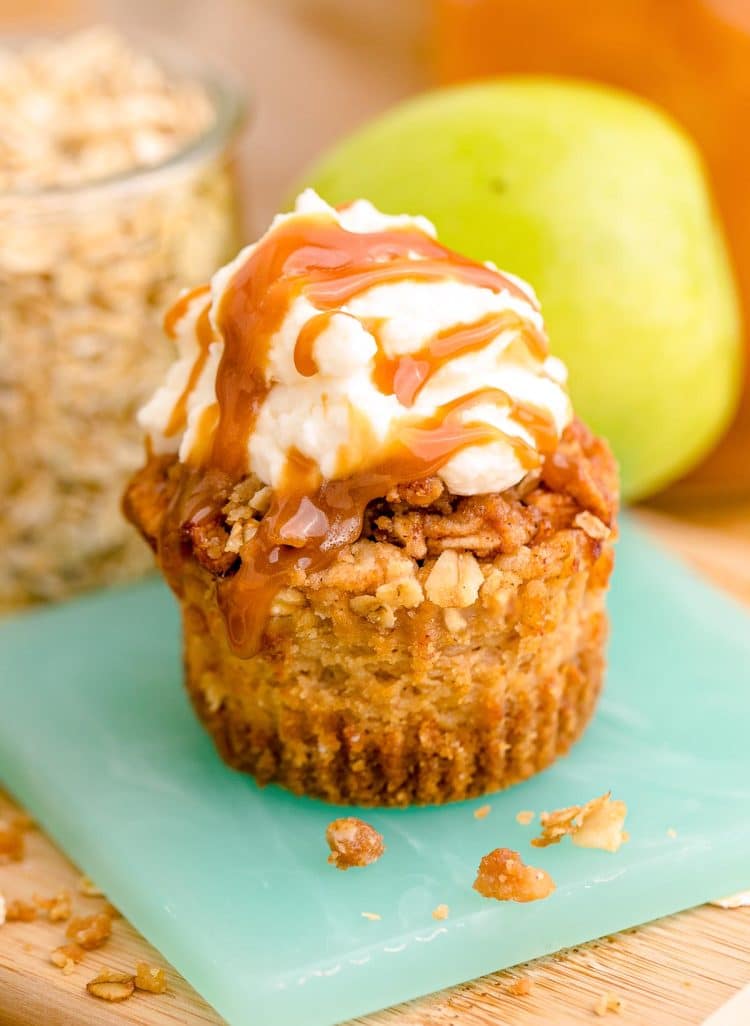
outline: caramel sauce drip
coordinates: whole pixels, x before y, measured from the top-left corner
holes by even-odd
[[[166,313],[163,320],[163,329],[166,335],[172,339],[176,339],[176,327],[179,322],[186,314],[193,301],[203,295],[208,295],[210,292],[210,284],[202,284],[191,289],[182,294],[173,304]]]
[[[300,332],[296,342],[293,357],[295,367],[302,376],[311,377],[318,373],[319,369],[314,356],[314,347],[318,338],[328,327],[332,318],[339,311],[331,310],[315,315],[306,322]]]
[[[496,271],[458,255],[417,229],[399,228],[369,233],[348,232],[325,214],[283,221],[252,253],[233,278],[215,315],[225,345],[216,380],[217,404],[206,411],[193,463],[165,518],[159,553],[168,578],[178,585],[176,569],[185,551],[190,526],[221,513],[211,494],[226,497],[226,482],[237,483],[247,472],[247,444],[268,389],[266,373],[271,341],[296,297],[305,296],[322,312],[306,324],[295,346],[294,361],[299,373],[308,376],[317,372],[313,345],[343,303],[377,285],[401,280],[453,280],[511,294],[529,304],[534,302],[515,282]],[[504,440],[527,471],[539,465],[541,452],[552,450],[557,440],[554,422],[544,413],[515,403],[499,390],[483,389],[445,405],[430,416],[406,417],[386,447],[386,454],[376,465],[341,480],[321,480],[316,466],[297,453],[289,454],[285,477],[252,539],[243,547],[238,572],[218,582],[218,595],[232,647],[246,658],[258,651],[274,595],[299,574],[320,571],[361,535],[366,506],[402,483],[433,476],[452,456],[469,446]],[[546,356],[546,339],[513,313],[503,313],[441,331],[418,353],[390,361],[378,352],[377,386],[410,407],[427,379],[452,357],[480,348],[506,327],[518,328],[535,354]],[[484,423],[463,423],[463,413],[482,401],[505,405],[536,441],[538,451],[523,440]],[[198,380],[211,339],[204,341],[190,380]],[[181,297],[182,313],[167,315],[167,332],[187,309],[187,297]],[[172,418],[183,419],[186,397]],[[378,340],[378,322],[367,324]]]
[[[189,396],[195,388],[207,361],[210,344],[214,341],[214,334],[209,315],[210,311],[210,300],[202,310],[196,322],[196,334],[199,350],[198,355],[192,366],[188,379],[173,409],[165,431],[166,437],[170,437],[185,429],[187,420],[187,404]],[[174,332],[176,320],[170,329]],[[199,432],[199,438],[203,436],[203,432]],[[173,313],[174,308],[168,312]],[[182,302],[183,297],[177,303]]]

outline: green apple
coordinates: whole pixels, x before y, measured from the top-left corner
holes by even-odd
[[[542,78],[508,78],[426,93],[398,107],[338,145],[304,176],[299,185],[312,185],[331,203],[365,196],[386,212],[425,213],[436,225],[442,242],[479,260],[490,260],[532,282],[540,297],[553,349],[569,366],[572,397],[578,413],[611,442],[621,464],[624,494],[632,499],[656,490],[694,465],[722,433],[736,405],[741,373],[739,314],[727,255],[697,152],[679,128],[660,111],[625,93],[580,82]]]

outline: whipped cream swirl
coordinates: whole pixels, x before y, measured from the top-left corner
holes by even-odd
[[[456,273],[449,259],[429,269],[422,251],[407,252],[409,266],[396,277],[372,275],[361,289],[347,290],[340,302],[317,302],[315,290],[292,290],[266,341],[263,360],[252,373],[263,376],[261,394],[247,434],[238,439],[242,466],[274,489],[283,489],[288,478],[290,454],[316,468],[320,481],[344,479],[384,464],[395,442],[426,425],[434,426],[447,408],[455,428],[469,430],[470,443],[456,448],[436,471],[452,494],[465,495],[502,491],[520,482],[554,445],[572,416],[563,363],[547,353],[543,322],[532,287],[490,264],[473,266],[482,274]],[[222,414],[220,374],[227,347],[227,321],[221,312],[244,267],[283,232],[307,224],[336,225],[346,233],[380,238],[409,231],[434,240],[435,228],[424,217],[386,216],[364,199],[335,210],[309,189],[298,197],[293,213],[277,215],[266,234],[213,276],[211,283],[179,299],[165,323],[179,354],[165,381],[138,415],[156,453],[176,453],[185,464],[207,463]],[[254,345],[251,332],[245,344]]]

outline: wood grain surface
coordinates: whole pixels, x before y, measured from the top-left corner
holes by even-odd
[[[614,992],[624,1003],[621,1013],[607,1017],[623,1026],[697,1026],[736,990],[750,981],[750,908],[727,910],[706,906],[618,935],[356,1020],[357,1026],[570,1026],[598,1019],[595,1008],[603,993]],[[165,995],[136,994],[122,1005],[108,1005],[87,995],[84,984],[104,966],[131,972],[138,959],[165,966],[163,958],[123,919],[115,920],[112,936],[103,948],[90,952],[68,977],[48,961],[51,950],[63,942],[65,924],[39,919],[31,923],[7,923],[0,928],[0,1026],[172,1026],[215,1026],[223,1021],[172,968],[168,966],[169,990]],[[643,511],[638,516],[649,531],[726,589],[750,604],[750,509],[686,514],[679,519],[666,512]],[[36,830],[27,834],[27,853],[22,862],[0,865],[0,893],[7,899],[30,899],[34,893],[49,897],[65,887],[74,893],[77,914],[99,910],[104,900],[77,895],[78,872],[42,833]],[[531,980],[531,993],[517,997],[509,989],[518,978]],[[9,799],[0,796],[0,819],[12,809]]]

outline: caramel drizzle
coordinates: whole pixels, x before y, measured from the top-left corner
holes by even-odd
[[[375,385],[385,394],[395,394],[401,404],[406,407],[412,407],[420,391],[437,372],[451,360],[481,350],[502,332],[511,328],[521,334],[532,354],[543,361],[547,355],[547,342],[543,334],[513,311],[506,311],[488,315],[472,323],[455,325],[439,332],[420,350],[407,355],[391,358],[385,355],[379,339],[374,374]]]
[[[163,330],[168,337],[174,340],[176,336],[176,329],[177,325],[187,313],[192,302],[199,297],[210,293],[210,284],[202,284],[183,293],[166,312],[163,321]]]
[[[199,348],[198,354],[191,368],[186,384],[176,402],[165,430],[165,436],[170,437],[185,429],[187,420],[187,405],[189,397],[196,386],[208,358],[209,348],[214,339],[213,329],[210,320],[210,300],[202,310],[196,322],[195,333]],[[170,326],[173,332],[176,322]]]
[[[328,216],[321,215],[286,220],[254,250],[232,280],[215,315],[225,345],[216,380],[217,404],[208,409],[192,461],[197,466],[173,500],[164,522],[160,544],[161,560],[176,587],[180,576],[175,571],[190,525],[220,513],[207,499],[211,492],[193,479],[200,470],[214,481],[237,482],[247,473],[247,442],[267,392],[266,371],[271,341],[294,299],[303,294],[321,311],[302,330],[294,354],[296,368],[303,375],[315,374],[314,343],[343,303],[380,283],[408,280],[456,280],[511,294],[533,305],[533,300],[515,282],[498,272],[456,254],[417,229],[400,228],[370,233],[349,233]],[[298,453],[290,453],[285,477],[253,539],[243,547],[238,572],[218,583],[218,595],[232,647],[244,657],[256,653],[274,596],[299,570],[310,574],[323,568],[361,535],[366,506],[400,483],[430,477],[465,447],[503,440],[527,471],[539,465],[540,454],[553,448],[557,440],[554,422],[545,413],[516,403],[499,390],[485,389],[447,404],[430,415],[403,421],[380,463],[343,480],[321,481],[315,466]],[[449,358],[478,349],[507,326],[519,329],[533,353],[546,356],[546,338],[516,315],[508,312],[439,332],[419,353],[389,361],[379,348],[376,372],[379,388],[392,391],[406,407],[413,405],[420,388]],[[478,402],[503,403],[535,439],[537,451],[522,439],[486,424],[463,422],[463,414]],[[204,338],[192,379],[198,380],[210,344]],[[172,310],[166,319],[172,331],[178,318]],[[378,338],[377,321],[367,325]]]
[[[303,293],[321,312],[334,311],[356,295],[386,281],[455,279],[499,292],[505,290],[528,303],[530,298],[511,278],[454,253],[417,229],[401,228],[369,233],[348,232],[332,219],[323,215],[291,219],[281,224],[249,257],[233,278],[216,316],[226,344],[217,375],[216,389],[220,413],[209,462],[235,477],[246,471],[247,442],[268,389],[265,374],[270,344],[294,298]]]
[[[238,573],[218,583],[218,597],[232,647],[241,655],[250,656],[260,648],[263,629],[276,593],[299,571],[309,574],[322,570],[334,560],[339,550],[360,538],[366,506],[374,499],[385,495],[399,483],[430,476],[466,446],[481,445],[500,440],[513,446],[514,452],[527,470],[538,466],[538,453],[524,441],[485,423],[463,423],[461,415],[483,401],[513,405],[507,394],[486,388],[447,404],[428,417],[403,426],[390,445],[385,459],[368,469],[343,480],[320,481],[315,464],[298,453],[291,453],[283,486],[278,490],[252,541],[243,548]]]

